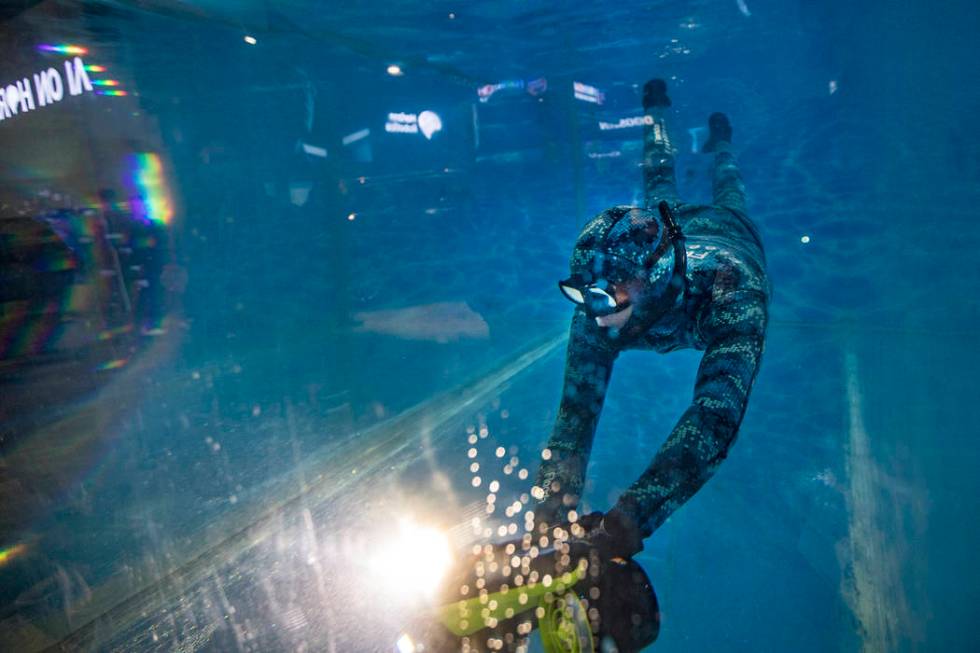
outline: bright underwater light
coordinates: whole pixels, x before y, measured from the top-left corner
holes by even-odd
[[[415,645],[411,638],[408,634],[402,634],[400,638],[397,640],[396,645],[398,653],[415,653],[416,649]]]
[[[418,598],[420,594],[431,598],[452,562],[448,538],[439,530],[402,519],[399,524],[397,530],[387,536],[387,540],[381,547],[370,554],[367,560],[370,570],[389,596],[401,600],[410,601]]]

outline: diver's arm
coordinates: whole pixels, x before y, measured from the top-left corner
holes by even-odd
[[[582,493],[585,473],[598,420],[617,353],[592,320],[580,309],[576,309],[572,322],[568,344],[562,397],[557,418],[547,446],[548,453],[538,473],[536,485],[544,494],[537,497],[542,500],[535,510],[535,517],[540,522],[555,523],[565,518],[564,512],[576,505]]]
[[[695,494],[713,474],[725,458],[736,437],[763,352],[767,315],[767,300],[763,294],[755,291],[738,291],[711,306],[702,324],[702,332],[710,338],[698,371],[693,401],[642,476],[622,495],[613,511],[637,529],[640,537],[646,537],[659,527],[672,513]]]

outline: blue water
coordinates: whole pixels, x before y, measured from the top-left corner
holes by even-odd
[[[66,78],[63,99],[0,120],[0,218],[4,263],[0,348],[0,650],[295,651],[389,651],[424,597],[427,560],[409,552],[397,564],[422,576],[396,584],[375,569],[379,548],[397,540],[404,518],[448,533],[454,547],[473,542],[472,517],[484,516],[491,480],[498,509],[480,528],[509,524],[502,510],[528,492],[557,411],[570,306],[556,289],[578,229],[599,210],[640,201],[640,129],[600,130],[598,124],[640,114],[638,87],[655,75],[668,79],[680,195],[688,201],[709,201],[710,157],[692,152],[692,140],[713,110],[729,114],[752,216],[763,236],[774,291],[766,354],[737,443],[717,475],[650,538],[638,558],[657,588],[664,624],[652,651],[967,651],[980,649],[976,620],[978,535],[977,250],[980,245],[980,69],[973,44],[980,16],[975,3],[825,3],[748,0],[600,4],[363,2],[347,7],[320,2],[69,3],[17,2],[0,12],[0,83],[9,85],[52,67]],[[602,511],[640,474],[689,402],[699,352],[630,352],[618,362],[592,454],[584,504]],[[92,78],[120,82],[71,94],[64,65],[74,54],[38,50],[41,44],[76,44]],[[392,113],[414,114],[418,133],[386,131]],[[573,98],[573,81],[602,91],[603,105]],[[508,80],[516,83],[480,101],[478,87]]]

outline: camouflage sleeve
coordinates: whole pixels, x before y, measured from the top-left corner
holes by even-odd
[[[763,352],[767,317],[767,298],[763,293],[752,291],[736,291],[716,301],[707,311],[701,324],[702,333],[706,335],[708,343],[697,374],[693,400],[645,472],[619,499],[616,508],[637,526],[642,537],[648,536],[705,484],[725,458],[737,435]]]
[[[584,478],[596,428],[617,352],[607,341],[601,338],[598,328],[581,310],[576,310],[571,326],[567,353],[562,396],[557,417],[535,485],[535,493],[540,502],[535,510],[536,520],[554,523],[565,518],[565,511],[577,505],[582,493]]]

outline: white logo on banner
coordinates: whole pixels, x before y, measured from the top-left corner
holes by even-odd
[[[431,111],[424,111],[419,114],[418,121],[419,126],[423,134],[427,140],[431,140],[432,135],[442,129],[442,123],[440,117],[435,113]]]

